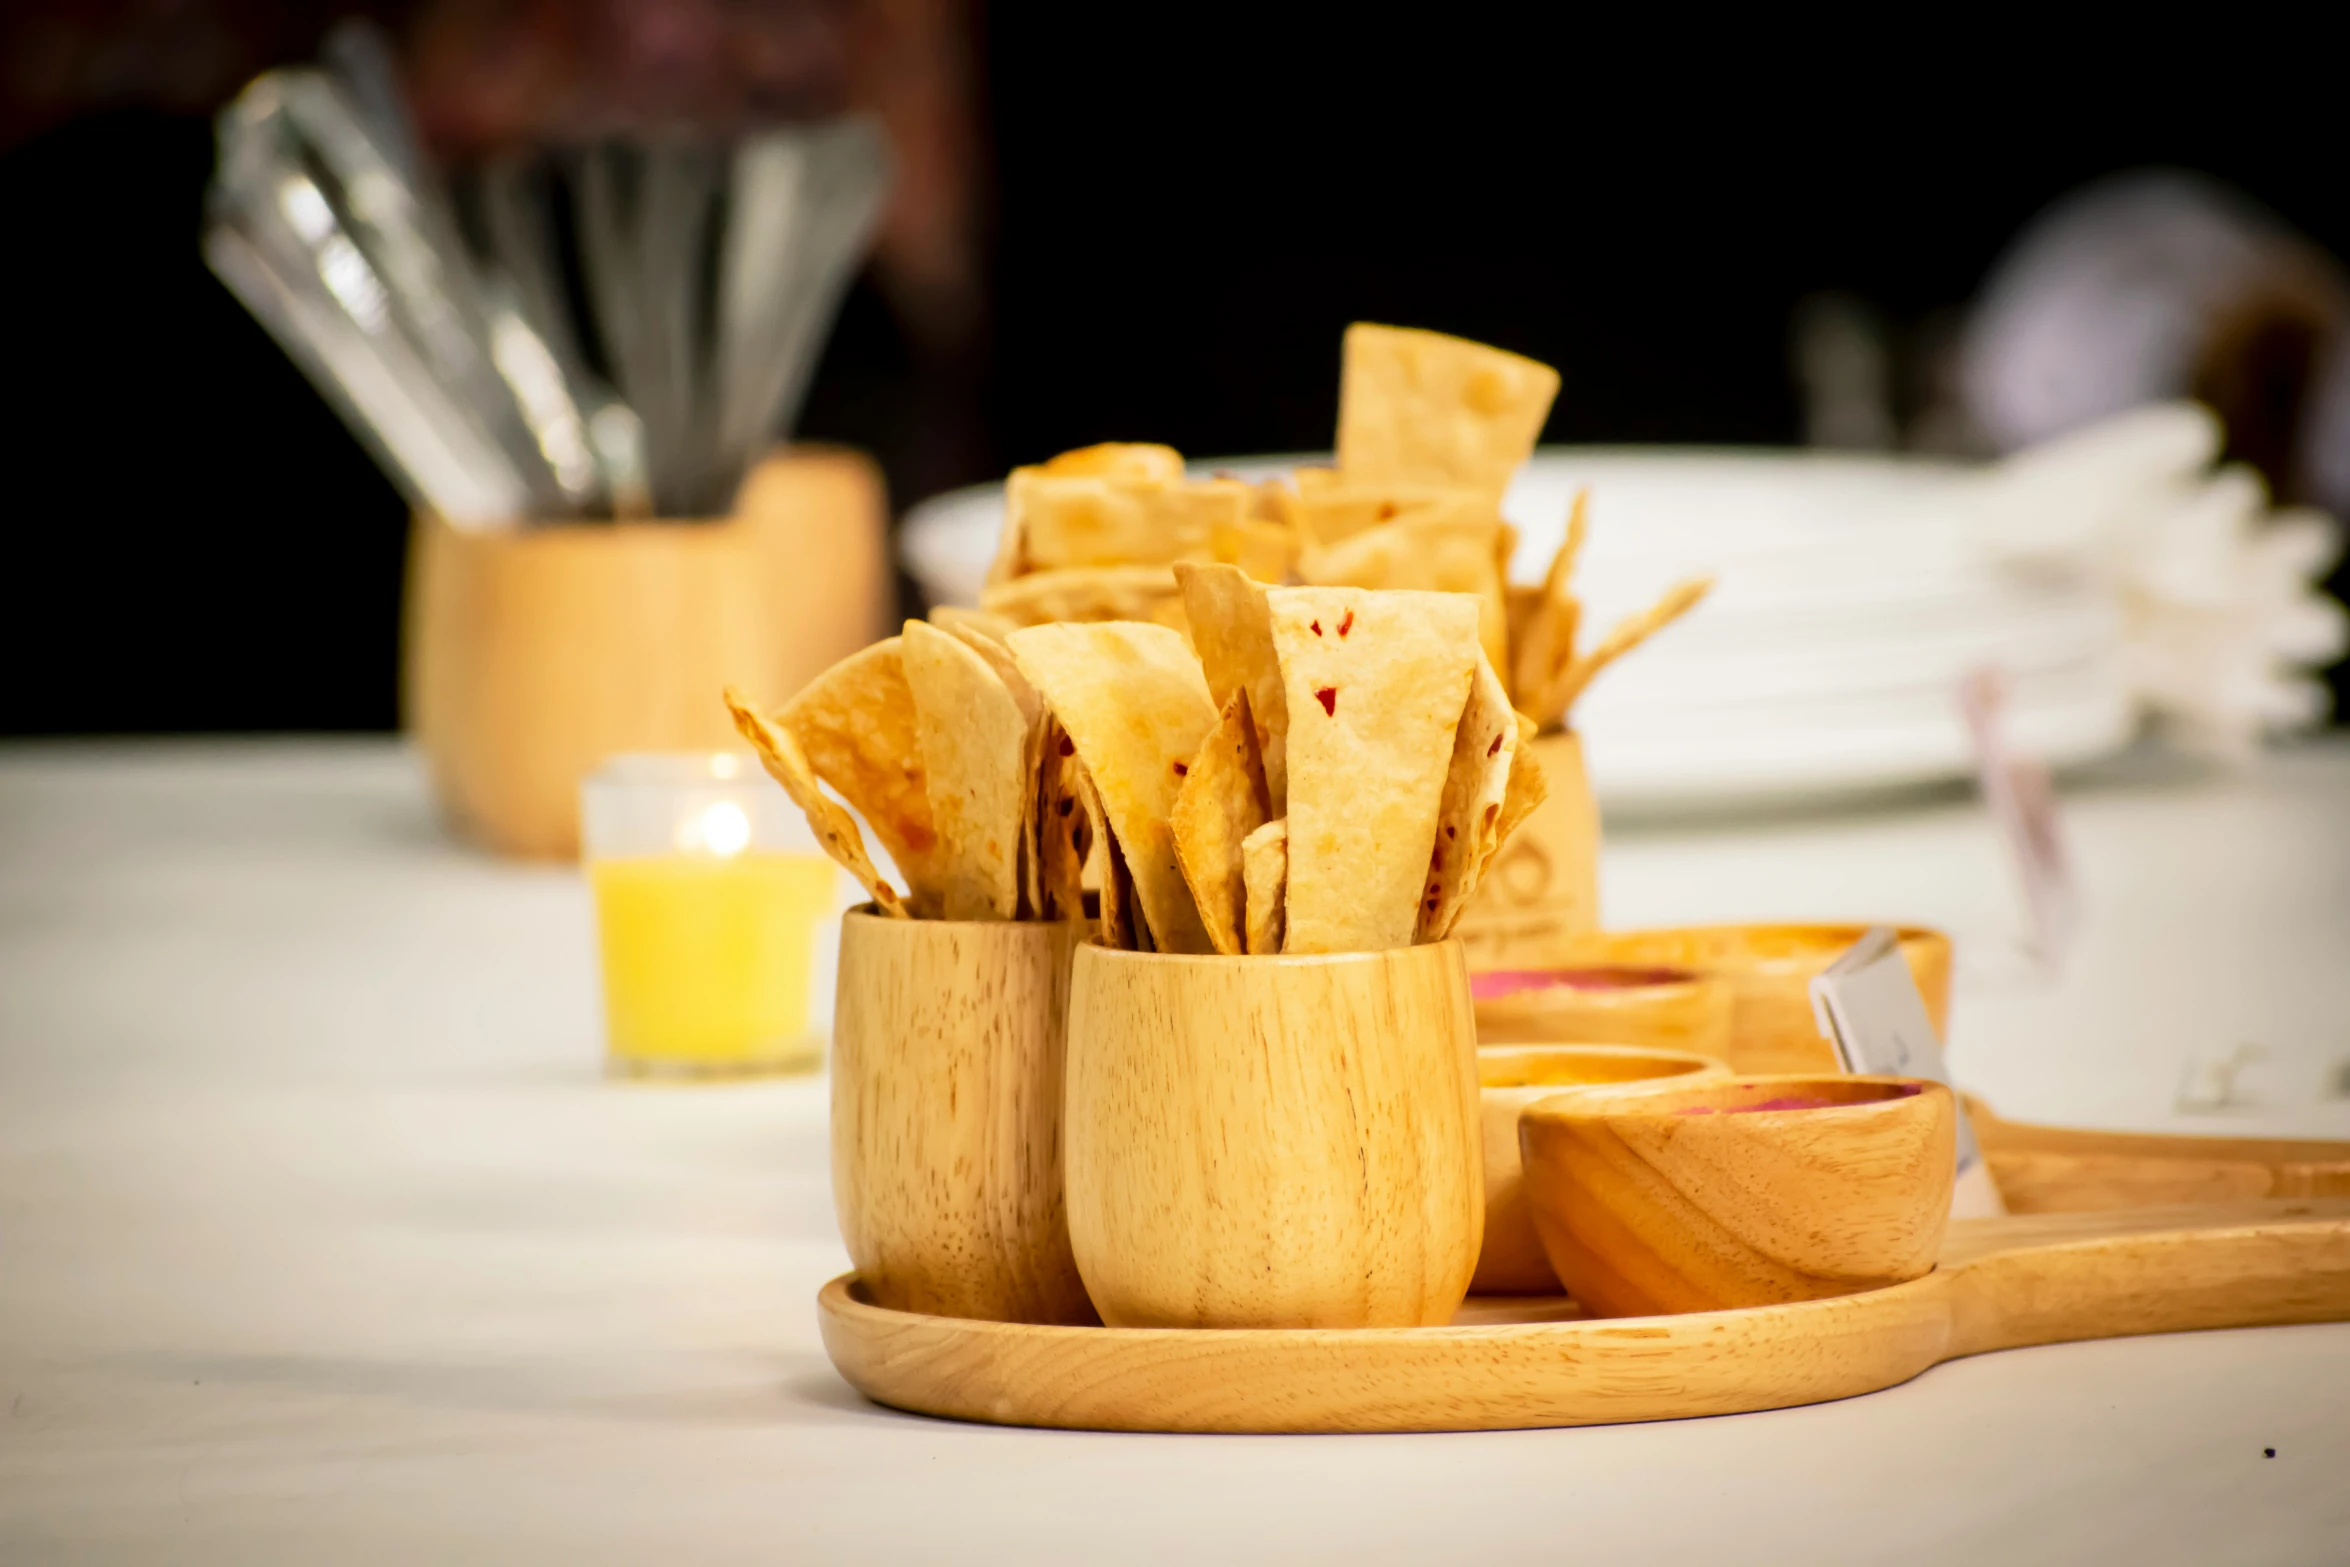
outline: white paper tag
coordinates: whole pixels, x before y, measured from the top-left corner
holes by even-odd
[[[1832,1042],[1844,1071],[1920,1078],[1951,1086],[1940,1043],[1893,929],[1875,926],[1809,984],[1819,1030]],[[1957,1113],[1957,1166],[1950,1214],[1958,1218],[1993,1216],[2006,1211],[1981,1155],[1962,1103],[1953,1095]]]
[[[1995,669],[1982,667],[1960,682],[1959,701],[1971,741],[1979,785],[2008,849],[2023,891],[2032,952],[2049,970],[2060,968],[2071,946],[2079,919],[2079,901],[2062,832],[2052,778],[2046,765],[2011,750],[2006,733],[2007,690],[2005,678]]]

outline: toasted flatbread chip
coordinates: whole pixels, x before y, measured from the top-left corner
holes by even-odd
[[[903,672],[902,639],[892,636],[844,659],[813,680],[779,711],[774,720],[791,733],[819,780],[831,786],[862,816],[907,882],[907,906],[915,915],[935,915],[940,905],[935,858],[939,844],[930,811],[912,696]]]
[[[1000,634],[992,634],[972,624],[957,620],[944,628],[981,657],[1012,694],[1026,723],[1022,777],[1023,820],[1020,831],[1020,887],[1021,917],[1043,918],[1042,860],[1039,835],[1038,792],[1033,785],[1042,765],[1043,732],[1046,716],[1042,698],[1020,672]]]
[[[1061,453],[1040,464],[1041,471],[1054,475],[1102,477],[1139,485],[1171,485],[1182,481],[1184,460],[1176,449],[1156,443],[1102,443]]]
[[[1497,506],[1497,497],[1470,488],[1446,485],[1361,483],[1339,480],[1302,489],[1288,502],[1291,519],[1307,548],[1330,548],[1372,528],[1412,514],[1441,508],[1454,497],[1465,497],[1490,513]]]
[[[1218,525],[1210,536],[1210,555],[1215,562],[1237,566],[1255,580],[1276,586],[1284,582],[1300,550],[1295,530],[1283,521],[1253,517],[1234,523]]]
[[[1554,676],[1530,710],[1542,727],[1560,726],[1577,698],[1599,672],[1693,609],[1710,592],[1714,578],[1701,575],[1672,585],[1654,604],[1619,621],[1588,654],[1572,660]]]
[[[1287,821],[1273,820],[1262,825],[1242,842],[1245,907],[1244,944],[1247,955],[1274,955],[1283,951],[1285,903],[1288,870]]]
[[[1512,622],[1510,671],[1514,696],[1525,710],[1535,709],[1561,673],[1572,662],[1582,606],[1572,587],[1572,575],[1587,534],[1589,491],[1587,487],[1577,493],[1568,517],[1562,543],[1547,569],[1544,582],[1522,627]]]
[[[1007,483],[1007,526],[1017,517],[1028,573],[1087,567],[1173,563],[1177,559],[1209,559],[1216,531],[1244,521],[1253,492],[1235,479],[1142,488],[1105,478],[1058,475],[1019,469]]]
[[[1457,725],[1415,930],[1416,941],[1434,941],[1446,937],[1473,893],[1487,858],[1485,840],[1494,832],[1519,743],[1519,727],[1505,687],[1489,659],[1479,657],[1467,704]]]
[[[1287,736],[1289,851],[1285,951],[1295,953],[1377,951],[1411,944],[1457,726],[1465,709],[1479,651],[1477,601],[1463,595],[1336,588],[1292,588],[1267,591],[1272,640],[1279,659],[1290,720]]]
[[[867,854],[856,821],[845,808],[824,794],[804,753],[789,731],[767,720],[736,690],[728,687],[722,695],[738,730],[759,756],[764,767],[800,808],[827,854],[852,874],[866,890],[881,913],[896,918],[910,917],[901,896],[877,871]]]
[[[1028,575],[984,588],[981,607],[1020,628],[1067,621],[1151,620],[1178,595],[1173,571],[1164,565],[1071,568]]]
[[[1016,626],[1013,622],[982,609],[953,605],[937,605],[932,608],[928,616],[929,622],[943,630],[968,630],[999,642]]]
[[[1298,564],[1299,575],[1306,584],[1464,593],[1479,599],[1479,638],[1487,657],[1501,667],[1509,662],[1508,609],[1504,574],[1496,562],[1504,525],[1488,500],[1463,491],[1441,503],[1416,510],[1352,536],[1336,546],[1305,551]]]
[[[1532,746],[1537,726],[1522,713],[1518,715],[1519,740],[1503,800],[1495,813],[1491,831],[1485,836],[1477,874],[1480,880],[1498,852],[1524,821],[1548,798],[1549,783]]]
[[[1163,627],[1129,623],[1037,626],[1012,634],[1013,655],[1068,733],[1100,796],[1134,884],[1136,899],[1157,951],[1204,954],[1212,949],[1175,854],[1170,818],[1186,769],[1217,720],[1198,664],[1180,635]]]
[[[1098,928],[1101,940],[1107,946],[1123,950],[1151,950],[1146,929],[1137,917],[1135,893],[1129,868],[1095,784],[1079,760],[1069,774],[1099,858]]]
[[[1206,679],[1211,698],[1219,712],[1236,691],[1246,690],[1267,785],[1270,816],[1285,815],[1286,790],[1285,739],[1287,720],[1283,681],[1272,641],[1264,588],[1235,566],[1177,566],[1192,644]]]
[[[1178,860],[1214,950],[1227,955],[1243,954],[1244,899],[1242,842],[1267,820],[1268,803],[1264,776],[1245,690],[1235,691],[1190,766],[1176,797],[1171,823]]]
[[[1040,725],[1036,815],[1039,864],[1038,917],[1050,921],[1084,918],[1083,877],[1094,834],[1082,800],[1074,745],[1048,713]]]
[[[1498,497],[1532,452],[1559,385],[1558,372],[1529,358],[1434,332],[1357,323],[1345,332],[1337,452],[1339,469],[1349,483],[1461,484]]]
[[[955,636],[915,619],[904,624],[902,663],[916,712],[917,732],[937,846],[934,859],[944,917],[951,920],[1009,920],[1018,916],[1021,879],[1020,850],[1033,777],[1028,720],[1015,696],[984,658]]]

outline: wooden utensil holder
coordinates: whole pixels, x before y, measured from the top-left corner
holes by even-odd
[[[843,1241],[876,1300],[902,1310],[1002,1321],[1085,1323],[1096,1321],[1072,1257],[1064,1199],[1063,1124],[1064,1047],[1070,955],[1081,928],[1075,923],[906,921],[859,910],[843,921],[832,1066],[831,1151],[835,1202]]]
[[[461,835],[504,855],[553,858],[577,854],[579,781],[608,755],[623,751],[733,748],[738,742],[718,693],[727,682],[774,702],[879,633],[890,596],[884,491],[871,461],[850,451],[795,447],[763,462],[745,481],[734,516],[706,523],[568,523],[486,531],[457,529],[435,515],[419,514],[412,529],[403,646],[403,719],[426,759],[443,814]]]
[[[1474,1036],[1466,968],[1457,942],[1368,953],[1251,957],[1144,954],[1087,944],[1077,951],[1070,999],[1067,1134],[1069,1224],[1078,1268],[1104,1321],[1115,1326],[1353,1328],[1443,1323],[1466,1295],[1482,1232],[1482,1188]]]
[[[1562,1289],[1536,1235],[1523,1187],[1518,1119],[1526,1108],[1561,1092],[1590,1085],[1660,1079],[1690,1080],[1727,1074],[1720,1061],[1692,1052],[1603,1044],[1521,1044],[1486,1047],[1478,1052],[1485,1194],[1485,1229],[1471,1289],[1472,1294],[1555,1295]]]
[[[1568,730],[1539,735],[1531,744],[1549,785],[1549,794],[1498,853],[1455,929],[1473,971],[1554,966],[1566,962],[1574,936],[1599,927],[1598,860],[1601,823],[1586,771],[1579,736]]]

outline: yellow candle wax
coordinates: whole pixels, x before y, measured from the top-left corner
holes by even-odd
[[[835,911],[834,866],[822,856],[751,851],[724,857],[683,854],[605,858],[588,866],[598,917],[610,1054],[620,1064],[646,1069],[709,1073],[813,1067],[822,1053],[808,1014],[816,931]]]

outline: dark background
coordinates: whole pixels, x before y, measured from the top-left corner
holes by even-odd
[[[1548,28],[1493,29],[1426,11],[1407,24],[1280,25],[1258,8],[1193,6],[1148,13],[1001,8],[970,23],[986,313],[949,355],[927,349],[883,288],[860,283],[827,351],[801,432],[876,449],[900,504],[1095,439],[1162,439],[1194,455],[1326,447],[1334,418],[1339,332],[1354,318],[1429,326],[1506,346],[1560,366],[1565,379],[1546,440],[1786,443],[1800,436],[1787,356],[1790,312],[1820,289],[1843,289],[1879,305],[1897,332],[1926,329],[1968,299],[2009,238],[2045,204],[2098,175],[2153,164],[2200,170],[2234,183],[2339,256],[2350,248],[2326,53],[2242,19],[2163,58],[2057,46],[2025,35],[1959,42],[1838,35],[1736,39],[1672,18],[1646,38],[1600,38],[1573,12]],[[6,368],[12,560],[0,580],[0,733],[391,728],[405,510],[333,415],[201,264],[195,238],[211,153],[208,103],[100,103],[20,131],[0,157],[0,361]],[[261,46],[300,59],[300,30]]]

